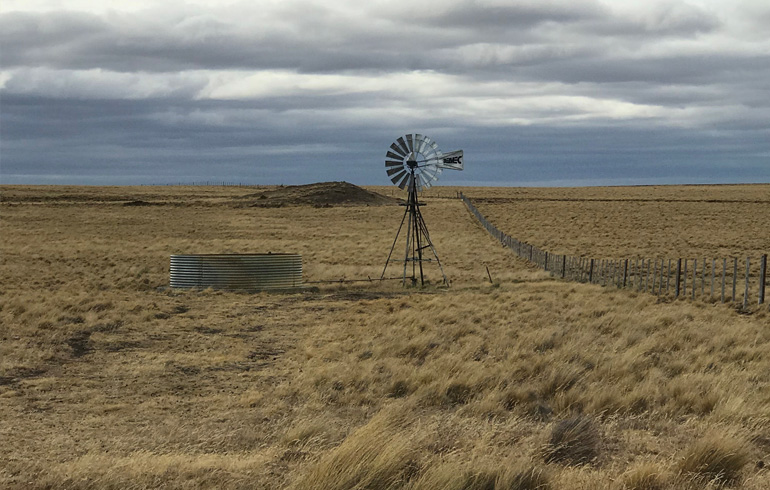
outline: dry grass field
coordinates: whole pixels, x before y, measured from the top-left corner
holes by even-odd
[[[169,254],[183,253],[301,252],[307,282],[379,277],[404,208],[396,206],[249,206],[256,189],[212,187],[1,187],[0,212],[0,489],[270,488],[307,489],[635,489],[770,488],[770,313],[766,306],[740,314],[728,305],[664,300],[645,294],[559,281],[515,258],[480,227],[449,188],[426,193],[424,215],[452,288],[436,287],[441,275],[428,266],[431,286],[403,289],[398,282],[322,283],[290,295],[168,289]],[[768,253],[770,185],[709,187],[550,189],[463,189],[502,230],[557,253],[623,255]]]

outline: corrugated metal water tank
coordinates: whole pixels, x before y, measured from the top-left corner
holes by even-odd
[[[300,254],[210,254],[170,255],[170,287],[175,288],[211,287],[217,289],[254,291],[298,288],[302,286],[302,262]]]

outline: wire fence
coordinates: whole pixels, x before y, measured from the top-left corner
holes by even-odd
[[[767,253],[758,258],[745,257],[745,261],[736,257],[715,259],[679,258],[642,258],[602,259],[555,254],[518,240],[502,232],[483,215],[466,196],[460,193],[460,197],[470,211],[491,235],[519,256],[557,277],[568,280],[647,292],[658,296],[726,303],[736,303],[746,311],[753,304],[762,305],[765,301],[767,277]]]
[[[212,180],[208,181],[175,182],[148,184],[141,184],[145,186],[177,186],[181,187],[186,186],[195,186],[199,187],[204,186],[231,187],[251,187],[262,188],[271,186],[247,183],[227,181],[219,181]]]

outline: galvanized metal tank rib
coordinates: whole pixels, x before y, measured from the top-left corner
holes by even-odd
[[[175,288],[204,288],[211,287],[215,289],[253,291],[290,289],[302,287],[302,260],[299,254],[269,253],[271,254],[198,254],[170,255],[170,287]]]

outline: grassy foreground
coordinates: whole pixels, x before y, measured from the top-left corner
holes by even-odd
[[[403,289],[394,282],[320,286],[318,290],[287,295],[168,290],[168,254],[219,252],[302,252],[308,281],[378,277],[403,210],[396,206],[250,208],[237,198],[252,191],[235,188],[4,188],[0,212],[0,404],[0,488],[54,488],[581,489],[770,488],[770,315],[765,307],[743,315],[723,305],[662,301],[649,295],[557,281],[523,263],[493,241],[456,200],[428,197],[424,215],[453,288]],[[764,228],[750,228],[743,237],[720,220],[698,220],[697,205],[688,210],[715,240],[749,245]],[[613,248],[615,236],[591,233],[591,246]],[[563,192],[610,196],[618,189],[577,189]],[[597,226],[613,227],[613,201],[604,201],[608,221]],[[535,201],[547,211],[554,201]],[[124,206],[137,199],[151,205]],[[559,247],[559,234],[547,238]],[[742,212],[754,216],[750,202]]]

